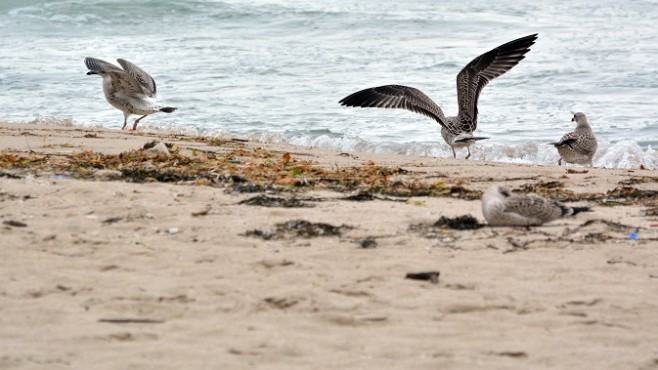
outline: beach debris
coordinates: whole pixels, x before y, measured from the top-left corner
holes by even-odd
[[[5,171],[0,171],[0,178],[5,177],[11,179],[21,179],[22,177],[22,176],[12,173]],[[2,165],[0,162],[0,166]]]
[[[366,201],[371,201],[376,199],[376,198],[372,193],[366,192],[359,192],[359,193],[342,198],[343,200],[352,201],[359,201],[357,202]]]
[[[280,155],[262,148],[247,148],[242,143],[218,153],[208,153],[187,155],[176,146],[170,144],[168,155],[146,155],[145,151],[153,148],[162,142],[147,142],[147,149],[132,150],[116,154],[105,154],[88,150],[71,153],[43,154],[32,153],[28,155],[0,152],[0,169],[31,173],[66,173],[73,178],[94,178],[94,174],[100,170],[121,171],[123,180],[131,182],[183,182],[197,185],[224,186],[227,192],[293,191],[311,189],[327,189],[342,192],[358,192],[354,200],[380,199],[389,200],[380,196],[387,195],[403,197],[422,196],[442,197],[447,196],[470,200],[479,199],[481,192],[467,189],[460,185],[448,185],[440,181],[430,182],[422,175],[397,167],[380,166],[370,162],[350,167],[323,168],[308,160],[291,160],[285,164]]]
[[[122,172],[117,170],[102,169],[100,170],[99,170],[94,173],[94,177],[99,180],[105,181],[122,179],[120,178],[123,176]]]
[[[517,358],[524,358],[528,357],[528,353],[521,351],[505,351],[501,352],[490,352],[491,355],[495,355],[499,356]]]
[[[621,256],[616,256],[606,261],[608,265],[609,263],[610,265],[621,264],[625,264],[631,266],[635,266],[639,265],[635,262],[626,260]]]
[[[271,269],[277,267],[283,267],[290,266],[296,264],[294,263],[296,262],[285,259],[279,260],[265,259],[257,263],[268,269]]]
[[[211,205],[206,205],[202,210],[194,212],[191,213],[192,216],[196,217],[208,215],[209,212],[211,211],[212,207]]]
[[[273,307],[279,309],[286,309],[291,307],[299,303],[300,299],[293,297],[268,297],[264,299],[264,302]]]
[[[314,207],[314,205],[305,203],[299,199],[293,198],[272,197],[265,195],[260,195],[241,201],[237,204],[243,204],[256,206],[271,207],[296,208]]]
[[[35,198],[30,195],[26,195],[20,196],[16,195],[0,190],[0,202],[7,200],[11,200],[11,201],[15,200],[24,201]],[[0,173],[0,177],[2,177],[1,175]]]
[[[425,272],[411,273],[407,273],[405,277],[407,279],[417,280],[428,281],[436,285],[439,281],[440,272],[438,271],[427,271]]]
[[[172,227],[168,229],[167,228],[167,233],[173,235],[178,234],[180,231],[178,227]]]
[[[165,323],[165,320],[161,320],[144,318],[102,318],[97,320],[100,322],[107,323],[124,324],[158,324]]]
[[[503,250],[503,254],[514,253],[514,252],[525,251],[529,249],[528,245],[532,243],[532,241],[521,242],[521,241],[512,237],[507,237],[507,242],[513,247],[504,251]]]
[[[619,186],[612,190],[605,193],[608,197],[621,198],[641,199],[654,198],[658,198],[658,190],[643,190],[630,186]]]
[[[586,174],[590,171],[588,170],[577,170],[573,169],[569,168],[571,169],[567,169],[566,173],[569,174]]]
[[[372,249],[377,247],[377,243],[374,237],[370,236],[359,241],[359,244],[361,248],[366,249]]]
[[[114,216],[116,217],[111,217],[106,219],[101,222],[104,224],[110,224],[118,222],[124,219],[125,218],[118,216]]]
[[[167,156],[170,154],[169,150],[167,146],[164,142],[149,142],[144,145],[143,149],[143,154],[148,157],[152,158],[160,156]]]
[[[474,217],[470,215],[463,215],[456,217],[452,218],[443,216],[439,217],[441,218],[432,225],[435,227],[442,228],[446,228],[458,230],[473,230],[478,229],[484,226]]]
[[[2,224],[13,227],[27,227],[27,224],[23,222],[14,220],[6,220],[2,222],[4,223]]]
[[[276,224],[274,232],[266,232],[258,229],[245,232],[244,236],[258,237],[264,240],[277,240],[298,237],[309,239],[308,238],[331,236],[341,236],[343,231],[346,230],[352,229],[352,227],[347,225],[335,226],[324,223],[314,223],[304,220],[292,220],[285,222]]]
[[[290,153],[287,152],[283,154],[281,158],[281,162],[285,164],[289,163],[291,161],[291,157]]]
[[[633,240],[637,240],[638,239],[638,235],[639,229],[636,229],[636,231],[630,233],[629,235],[629,239]]]

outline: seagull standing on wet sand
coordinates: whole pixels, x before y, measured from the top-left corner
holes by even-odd
[[[508,71],[522,60],[535,42],[538,36],[533,34],[512,41],[499,46],[475,58],[462,69],[457,76],[457,94],[459,111],[457,116],[446,117],[440,107],[421,91],[412,87],[397,85],[388,85],[370,88],[351,94],[340,101],[340,105],[356,107],[399,108],[425,115],[437,121],[441,126],[441,135],[452,150],[454,159],[456,156],[455,148],[461,148],[466,147],[468,151],[467,159],[471,156],[470,145],[478,140],[488,139],[488,137],[474,137],[473,132],[477,129],[478,99],[483,88],[492,80]]]
[[[170,113],[176,110],[176,107],[161,106],[156,104],[156,84],[153,78],[147,73],[134,64],[126,60],[122,59],[117,60],[123,69],[105,61],[99,59],[87,57],[85,60],[85,64],[89,70],[86,75],[99,74],[103,79],[103,89],[106,99],[110,104],[124,113],[124,121],[122,130],[126,128],[127,124],[127,120],[130,115],[142,115],[135,120],[132,129],[136,130],[137,124],[145,117],[153,113],[160,112]]]
[[[538,226],[551,221],[569,216],[575,215],[581,212],[590,211],[590,207],[570,207],[562,204],[556,201],[552,201],[533,195],[515,195],[506,187],[499,185],[495,185],[490,188],[483,194],[482,203],[482,212],[489,225],[494,226]]]
[[[558,163],[561,167],[563,159],[566,163],[583,164],[588,164],[593,167],[592,159],[597,149],[597,141],[589,124],[586,115],[581,112],[576,112],[571,121],[577,123],[576,129],[572,132],[567,133],[561,138],[559,142],[552,143],[557,149],[560,156]]]

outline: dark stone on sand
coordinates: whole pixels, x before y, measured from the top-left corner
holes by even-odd
[[[426,271],[428,272],[411,273],[407,273],[405,277],[405,278],[415,280],[429,281],[435,284],[438,283],[439,279],[440,272],[438,271]]]

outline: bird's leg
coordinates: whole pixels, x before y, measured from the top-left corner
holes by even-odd
[[[456,153],[454,147],[451,146],[452,151],[453,155],[453,158],[457,159],[456,158]]]
[[[465,158],[465,159],[469,159],[471,156],[470,147],[471,146],[467,147],[468,154],[467,155]]]
[[[137,125],[141,119],[145,118],[148,115],[142,115],[144,116],[137,118],[139,119],[136,119],[133,126],[133,130],[136,130]]]
[[[560,158],[558,162],[558,165],[561,166],[562,165],[561,161],[562,163],[562,158]]]
[[[127,119],[129,115],[124,114],[124,122],[123,126],[121,130],[124,130],[126,128],[127,124]]]

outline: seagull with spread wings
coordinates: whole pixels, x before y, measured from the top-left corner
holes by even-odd
[[[439,106],[421,91],[412,87],[397,85],[388,85],[365,89],[352,94],[339,101],[342,106],[360,107],[399,108],[422,114],[436,120],[441,126],[441,135],[451,148],[453,153],[453,157],[456,158],[455,148],[461,148],[466,147],[468,151],[467,160],[471,156],[470,145],[476,141],[489,138],[472,136],[477,127],[478,110],[477,103],[482,89],[492,80],[508,71],[522,60],[539,35],[532,34],[501,45],[475,58],[462,69],[457,76],[457,94],[459,111],[457,116],[446,117]]]
[[[135,120],[132,129],[136,130],[137,124],[145,117],[153,113],[160,112],[170,113],[176,110],[176,107],[162,106],[157,104],[156,99],[157,88],[154,79],[146,72],[134,64],[126,60],[122,59],[117,60],[122,69],[115,65],[99,59],[87,57],[85,60],[85,64],[89,70],[86,75],[99,74],[103,79],[103,89],[106,99],[110,104],[124,113],[124,121],[122,130],[126,128],[129,115],[142,115]]]

